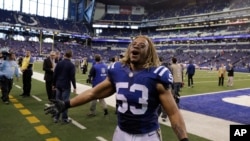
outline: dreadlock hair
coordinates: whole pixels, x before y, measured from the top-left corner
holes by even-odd
[[[160,61],[153,42],[152,41],[149,37],[143,35],[140,35],[136,36],[133,40],[134,40],[138,38],[142,38],[146,39],[148,43],[148,47],[147,54],[148,54],[144,64],[143,65],[144,68],[156,67],[160,65]],[[127,51],[126,49],[124,56],[121,60],[121,61],[124,65],[128,65],[130,64],[130,60],[129,55],[130,49],[132,45],[132,44],[133,41],[129,44]]]

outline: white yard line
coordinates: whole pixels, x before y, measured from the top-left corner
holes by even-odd
[[[98,136],[95,138],[99,141],[109,141],[104,138],[99,136]]]
[[[13,85],[19,89],[23,88],[22,87],[18,85]]]
[[[40,102],[43,100],[38,97],[34,95],[31,95],[33,98]]]
[[[69,117],[72,121],[71,120],[72,124],[73,124],[79,128],[82,129],[87,129],[87,128],[78,122]]]

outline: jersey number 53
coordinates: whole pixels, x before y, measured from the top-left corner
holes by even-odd
[[[148,107],[147,108],[148,102],[147,103],[148,97],[148,88],[146,86],[139,84],[134,84],[129,87],[129,83],[127,82],[119,82],[116,84],[117,92],[116,99],[123,102],[121,103],[123,104],[119,105],[118,110],[119,112],[124,113],[128,111],[129,109],[133,114],[137,115],[141,115],[145,113]],[[142,92],[142,96],[138,98],[138,104],[142,105],[140,107],[142,108],[136,108],[135,106],[131,105],[128,104],[128,100],[125,96],[124,94],[120,93],[122,89],[128,89],[131,95],[132,94],[136,92],[134,91],[140,91]]]

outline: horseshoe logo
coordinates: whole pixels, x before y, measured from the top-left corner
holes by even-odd
[[[34,17],[30,17],[30,19],[33,21],[30,23],[23,21],[23,16],[22,15],[18,15],[18,21],[23,24],[33,26],[37,25],[38,23],[35,19]]]

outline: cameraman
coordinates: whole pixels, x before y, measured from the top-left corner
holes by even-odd
[[[6,53],[6,60],[4,60],[0,66],[0,74],[1,86],[2,96],[1,98],[5,104],[9,104],[9,92],[11,91],[13,84],[13,78],[14,74],[17,78],[18,81],[19,76],[18,65],[15,60],[15,54],[13,53]]]

